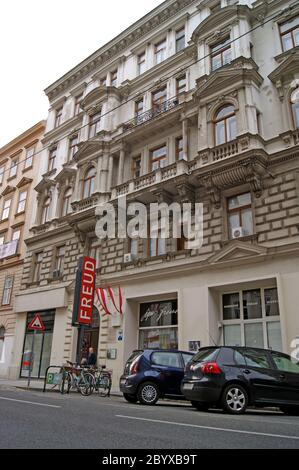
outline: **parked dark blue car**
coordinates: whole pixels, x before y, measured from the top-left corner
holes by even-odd
[[[181,391],[181,384],[184,374],[184,369],[186,365],[192,358],[193,354],[189,352],[174,350],[149,349],[145,350],[137,350],[133,352],[126,363],[124,372],[120,379],[120,390],[127,401],[133,403],[139,402],[146,405],[153,405],[157,402],[159,398],[174,398],[172,399],[184,398]]]

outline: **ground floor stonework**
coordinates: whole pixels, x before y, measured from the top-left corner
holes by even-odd
[[[10,378],[27,377],[28,371],[24,365],[24,356],[30,351],[33,334],[26,329],[35,313],[39,313],[45,324],[45,330],[37,335],[32,376],[38,378],[44,377],[48,365],[61,365],[68,360],[75,361],[86,357],[90,345],[97,351],[98,364],[104,364],[113,371],[113,389],[117,389],[125,362],[135,348],[177,348],[188,351],[196,351],[198,347],[210,345],[242,345],[272,349],[291,353],[299,339],[299,255],[294,256],[290,259],[279,258],[265,259],[252,263],[242,258],[237,263],[231,263],[226,260],[206,270],[191,266],[187,269],[148,276],[133,276],[129,279],[119,280],[124,297],[123,314],[106,315],[95,298],[92,324],[79,332],[77,327],[72,327],[72,305],[74,292],[72,286],[60,285],[54,288],[21,293],[16,303],[17,314],[16,329],[10,371]]]

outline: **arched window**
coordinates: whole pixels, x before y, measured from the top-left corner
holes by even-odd
[[[41,220],[41,224],[43,224],[49,221],[50,211],[50,207],[51,199],[52,198],[48,197],[44,200],[42,208]]]
[[[3,353],[4,344],[5,338],[5,329],[4,327],[0,327],[0,361],[1,361]]]
[[[237,132],[236,123],[236,119],[234,106],[230,105],[226,105],[219,110],[216,114],[214,119],[215,137],[215,145],[223,144],[236,138]]]
[[[299,129],[299,88],[298,88],[294,90],[291,96],[291,104],[294,122],[295,128],[298,129]]]
[[[86,173],[83,182],[83,199],[84,199],[90,196],[94,191],[94,187],[96,171],[94,167],[91,167]]]
[[[67,188],[64,193],[63,195],[62,206],[61,217],[65,216],[71,212],[72,210],[70,202],[71,200],[72,192],[72,188]]]

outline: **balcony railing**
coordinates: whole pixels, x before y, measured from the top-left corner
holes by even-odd
[[[132,119],[128,121],[123,124],[123,130],[124,132],[132,129],[151,120],[164,113],[176,107],[179,103],[178,98],[174,97],[158,105],[143,113],[137,115]]]

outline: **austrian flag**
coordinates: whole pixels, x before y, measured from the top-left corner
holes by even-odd
[[[122,292],[121,287],[117,287],[117,293],[110,287],[106,287],[104,288],[96,288],[97,297],[102,308],[107,315],[111,315],[119,313],[119,314],[123,314],[123,296]]]

